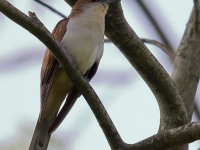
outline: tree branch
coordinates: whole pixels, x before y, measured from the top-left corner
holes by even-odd
[[[17,9],[8,2],[6,1],[0,1],[0,11],[4,14],[9,18],[30,32],[35,36],[43,43],[47,46],[56,57],[62,65],[65,71],[68,75],[72,82],[76,84],[78,88],[85,98],[96,117],[101,127],[106,134],[106,136],[111,147],[114,149],[121,147],[125,144],[124,143],[121,139],[121,138],[112,121],[109,116],[100,100],[95,92],[86,80],[85,81],[81,74],[77,69],[72,59],[66,50],[56,41],[54,39],[51,34],[42,24],[36,17],[33,19],[30,18]]]
[[[56,14],[63,18],[66,18],[66,16],[52,7],[40,0],[33,0],[36,2],[47,8]]]
[[[135,144],[129,146],[127,149],[138,150],[162,150],[180,145],[193,142],[198,139],[200,139],[200,121],[196,122],[190,123],[180,127],[168,130],[163,131],[142,141]]]
[[[174,51],[170,49],[170,48],[163,44],[158,41],[150,39],[141,38],[141,41],[145,43],[154,45],[161,49],[161,50],[169,56],[171,61],[173,61],[175,57],[175,55]]]
[[[183,99],[190,119],[191,119],[194,108],[194,99],[199,81],[200,67],[199,68],[200,60],[200,48],[199,50],[200,44],[200,14],[200,2],[199,0],[195,0],[195,4],[189,20],[183,37],[177,51],[177,55],[175,60],[173,69],[172,74],[172,78],[174,81]]]
[[[144,13],[145,13],[149,20],[150,21],[157,32],[159,36],[166,46],[169,47],[169,50],[173,50],[173,49],[172,45],[162,29],[155,17],[153,15],[149,8],[148,8],[146,3],[145,5],[145,1],[137,0],[136,0],[136,4],[137,2],[142,9]]]
[[[161,65],[149,51],[145,45],[141,41],[135,33],[128,24],[123,15],[122,10],[120,3],[114,4],[110,7],[106,20],[107,20],[106,25],[106,34],[120,50],[143,78],[146,82],[154,94],[158,102],[160,110],[161,116],[161,121],[160,125],[161,129],[167,129],[179,126],[184,124],[187,120],[187,116],[182,99],[179,93],[170,77]]]

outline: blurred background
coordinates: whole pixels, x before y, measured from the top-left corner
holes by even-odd
[[[1,120],[0,127],[0,150],[17,150],[28,149],[38,116],[40,105],[40,95],[39,91],[40,77],[40,70],[43,56],[45,51],[45,47],[41,42],[28,32],[10,20],[0,13],[0,95],[0,116]],[[99,69],[91,84],[101,99],[121,135],[125,142],[130,143],[134,143],[157,133],[159,125],[159,109],[156,101],[152,93],[143,80],[129,63],[126,59],[112,43],[106,43],[103,57],[101,61]],[[176,50],[184,32],[193,4],[191,0],[161,0],[122,0],[122,5],[126,19],[140,38],[145,38],[158,40],[165,44],[171,49]],[[67,150],[109,150],[110,148],[103,133],[85,100],[81,96],[78,100],[64,121],[58,129],[52,136],[49,146],[49,150]],[[61,17],[40,4],[32,0],[23,1],[15,0],[7,0],[12,4],[26,14],[30,11],[35,12],[39,18],[50,31],[52,31],[57,22],[63,18]],[[168,56],[155,46],[147,45],[150,50],[170,74],[172,69],[171,61]],[[44,2],[67,16],[71,9],[64,1],[49,0]],[[200,147],[200,141],[190,144],[190,150],[194,150]],[[193,120],[199,120],[197,109],[193,116]],[[196,99],[200,99],[200,94],[198,89]]]

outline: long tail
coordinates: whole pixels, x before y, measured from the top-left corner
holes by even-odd
[[[34,133],[32,138],[31,143],[29,147],[29,150],[47,150],[48,144],[51,136],[51,132],[50,134],[49,129],[51,125],[52,121],[48,121],[44,119],[41,119],[40,116],[37,122],[36,129],[35,127]]]
[[[60,107],[65,97],[69,92],[71,88],[71,85],[65,82],[61,84],[55,79],[56,82],[54,84],[51,88],[51,91],[47,100],[45,102],[43,99],[42,103],[39,118],[37,122],[36,126],[31,142],[29,149],[30,150],[46,150],[48,146],[49,141],[51,136],[50,128],[52,125],[52,124],[56,117]],[[65,84],[69,86],[65,86],[65,88],[59,88],[63,85],[65,85]]]
[[[68,95],[65,102],[63,106],[55,118],[51,126],[49,132],[50,130],[50,133],[54,132],[62,122],[65,118],[75,103],[78,98],[81,94],[77,88],[75,87],[74,86]]]
[[[64,105],[57,115],[51,120],[49,121],[46,119],[42,119],[41,114],[40,115],[38,120],[36,126],[31,142],[29,149],[30,150],[46,150],[48,146],[48,145],[51,135],[61,123],[64,119],[68,113],[71,109],[74,104],[79,96],[80,96],[80,92],[74,86],[71,91],[67,97],[66,101]]]

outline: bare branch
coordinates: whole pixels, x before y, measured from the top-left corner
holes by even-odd
[[[135,1],[139,4],[143,11],[146,15],[150,21],[157,32],[159,36],[166,46],[169,47],[169,50],[173,50],[172,46],[169,40],[166,36],[161,27],[157,21],[156,19],[148,8],[145,3],[145,1],[137,0]]]
[[[193,142],[200,138],[200,121],[196,122],[190,123],[180,127],[168,130],[163,131],[142,141],[132,145],[126,149],[139,150],[162,150],[184,144]]]
[[[108,12],[106,26],[106,34],[120,50],[143,78],[146,82],[154,94],[158,102],[161,113],[161,129],[167,129],[179,126],[184,124],[187,120],[187,116],[182,99],[179,93],[170,77],[161,65],[149,51],[145,45],[141,41],[128,24],[123,15],[122,10],[120,3],[116,4],[113,4],[110,8]]]
[[[42,5],[50,10],[56,14],[63,18],[66,18],[66,16],[58,11],[54,8],[43,2],[39,0],[33,0],[36,2]]]
[[[175,56],[175,54],[173,50],[172,50],[168,47],[160,42],[155,40],[142,38],[141,41],[145,43],[151,44],[157,46],[159,48],[170,57],[171,60],[174,60]]]
[[[194,107],[194,99],[199,81],[200,67],[199,68],[200,60],[200,48],[199,50],[200,44],[200,28],[199,30],[200,24],[200,11],[199,7],[196,7],[196,5],[200,6],[200,4],[195,4],[186,28],[184,35],[180,44],[177,51],[177,55],[175,60],[173,69],[172,74],[172,78],[174,81],[177,87],[178,88],[183,99],[188,113],[190,118],[191,119]],[[194,2],[196,2],[200,3],[200,1],[198,0]]]

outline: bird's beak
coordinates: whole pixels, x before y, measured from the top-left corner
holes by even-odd
[[[111,3],[116,2],[121,0],[99,0],[99,2],[104,3],[110,4]]]

